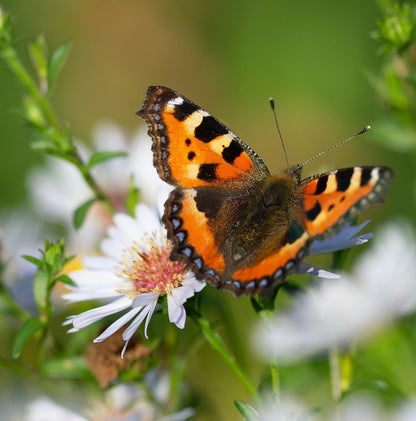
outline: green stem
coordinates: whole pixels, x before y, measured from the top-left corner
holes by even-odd
[[[273,393],[276,397],[279,397],[280,395],[280,381],[278,369],[276,364],[271,364],[270,367],[272,383],[272,387]]]
[[[55,127],[58,131],[62,131],[61,125],[58,119],[55,115],[49,102],[40,92],[37,85],[28,73],[19,59],[14,48],[10,47],[6,47],[2,52],[2,56],[4,60],[9,68],[41,106],[45,116],[50,124]]]
[[[342,384],[340,364],[340,359],[338,350],[336,346],[333,346],[329,351],[329,363],[330,373],[331,387],[332,397],[335,402],[339,402],[342,394],[342,389],[341,384]]]
[[[2,49],[1,55],[8,67],[16,77],[33,97],[40,106],[49,125],[60,135],[54,136],[54,140],[58,142],[61,149],[70,155],[71,161],[80,171],[84,179],[95,195],[103,204],[112,216],[115,211],[109,199],[101,190],[86,167],[73,144],[70,136],[65,130],[59,120],[56,116],[48,99],[43,96],[36,83],[26,70],[13,47],[9,46]]]
[[[235,358],[231,355],[222,339],[219,334],[212,329],[210,323],[202,317],[199,316],[194,318],[195,321],[201,329],[205,337],[213,348],[217,351],[239,379],[248,392],[256,398],[258,398],[258,395],[256,389],[242,371],[235,360]]]
[[[4,367],[8,369],[12,370],[17,374],[21,376],[27,377],[31,377],[34,373],[25,367],[11,360],[6,359],[2,357],[0,357],[0,367]]]
[[[176,355],[172,362],[172,366],[170,388],[170,398],[171,410],[175,411],[179,410],[182,406],[182,387],[183,381],[186,365],[184,360],[177,355]]]
[[[77,151],[73,154],[74,160],[74,165],[78,168],[82,175],[85,181],[95,195],[101,202],[110,214],[114,216],[115,210],[108,197],[99,187],[89,171],[87,170],[85,165]]]
[[[280,380],[278,368],[276,362],[272,362],[270,365],[270,371],[272,383],[272,388],[273,394],[277,397],[281,396],[280,395]],[[258,312],[259,315],[262,319],[266,326],[269,325],[274,313],[272,309],[270,308],[266,308]]]

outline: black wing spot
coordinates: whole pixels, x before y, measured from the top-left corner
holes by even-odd
[[[191,141],[188,137],[185,141],[185,143],[188,147],[189,145],[190,147]]]
[[[222,154],[223,157],[226,162],[232,164],[238,156],[240,156],[243,151],[242,147],[236,140],[232,140],[228,147],[224,147]]]
[[[341,191],[343,192],[347,190],[350,185],[351,179],[354,172],[354,168],[350,168],[340,171],[338,171],[335,175],[337,183],[337,191]]]
[[[310,210],[306,211],[306,216],[309,221],[314,221],[321,211],[321,206],[317,200],[315,204]]]
[[[195,152],[192,151],[188,153],[188,160],[192,161],[195,156],[196,156]]]
[[[322,193],[326,190],[328,178],[328,175],[324,175],[319,178],[317,183],[316,190],[314,194],[317,195],[321,194]]]
[[[285,240],[285,243],[293,244],[296,240],[302,236],[305,230],[303,226],[297,222],[296,221],[292,221],[289,226],[288,229]]]
[[[216,179],[216,168],[218,164],[201,164],[199,170],[197,177],[201,180],[210,182]]]
[[[329,204],[328,211],[331,211],[334,207],[336,205],[332,204],[330,206]]]
[[[215,138],[222,135],[228,133],[228,129],[219,122],[212,116],[204,116],[202,121],[199,126],[195,128],[195,137],[204,142],[204,143],[208,143]]]
[[[371,178],[372,167],[366,167],[362,169],[360,185],[360,186],[364,186],[367,185]]]
[[[192,103],[188,101],[186,101],[179,105],[175,105],[173,116],[179,121],[183,121],[189,116],[199,109],[201,109],[199,107]]]

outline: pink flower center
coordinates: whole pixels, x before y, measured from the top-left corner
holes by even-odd
[[[184,275],[185,267],[182,262],[170,260],[171,246],[166,237],[161,240],[157,239],[156,235],[144,237],[144,245],[140,245],[135,241],[133,246],[123,251],[123,259],[119,266],[117,275],[122,278],[131,282],[132,286],[129,290],[134,296],[138,294],[151,292],[168,293],[173,289],[180,286]]]

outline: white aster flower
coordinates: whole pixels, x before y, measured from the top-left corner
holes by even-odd
[[[36,266],[24,259],[22,256],[29,255],[39,258],[40,256],[39,249],[43,247],[43,241],[42,239],[45,234],[45,227],[33,215],[22,209],[18,208],[11,208],[6,211],[0,212],[0,258],[1,262],[4,266],[2,275],[4,283],[11,291],[14,298],[26,309],[30,311],[34,310],[36,307],[33,296],[33,278],[36,272]]]
[[[131,145],[129,149],[128,166],[131,170],[134,178],[135,185],[139,188],[141,200],[148,204],[152,204],[157,203],[161,191],[166,193],[173,189],[172,187],[160,178],[153,164],[152,141],[147,132],[147,128],[144,127],[137,130],[133,135]]]
[[[90,209],[84,224],[80,230],[75,230],[72,225],[73,210],[92,197],[92,193],[75,167],[71,163],[53,158],[47,158],[44,166],[35,168],[30,171],[27,178],[27,184],[33,205],[38,214],[50,222],[63,225],[67,230],[67,245],[69,250],[87,251],[96,246],[100,238],[105,232],[111,220],[107,212],[101,204],[97,202]],[[159,178],[153,164],[151,148],[151,140],[144,129],[137,130],[130,139],[116,124],[109,122],[101,122],[92,130],[92,141],[95,151],[121,151],[129,153],[126,158],[115,158],[100,164],[92,168],[92,173],[99,185],[107,195],[116,210],[123,211],[129,181],[132,176],[135,184],[140,190],[141,200],[153,205],[160,196],[159,190],[167,191],[171,189],[168,185]],[[84,160],[87,161],[93,152],[84,144],[77,144],[78,148]]]
[[[123,334],[125,345],[122,351],[123,356],[130,338],[145,320],[144,332],[147,339],[147,328],[160,296],[167,295],[167,301],[169,320],[179,328],[184,328],[186,317],[184,302],[205,287],[205,282],[197,281],[191,271],[187,270],[182,262],[170,260],[171,246],[167,239],[165,230],[161,225],[157,213],[143,203],[136,207],[135,218],[122,214],[115,214],[114,225],[108,228],[108,237],[102,241],[101,248],[105,256],[90,256],[83,259],[85,269],[76,271],[69,274],[76,286],[71,287],[72,292],[63,295],[64,299],[74,302],[98,299],[108,299],[109,303],[74,316],[70,316],[64,324],[73,324],[72,333],[110,315],[124,311],[125,313],[94,340],[94,342],[103,341],[129,322],[131,322]]]
[[[332,413],[326,421],[337,419],[340,421],[355,421],[359,420],[372,421],[414,421],[416,418],[416,403],[413,401],[405,401],[392,410],[388,411],[384,405],[371,394],[363,394],[365,395],[351,396],[345,398],[340,406],[338,414]]]
[[[259,350],[269,357],[276,358],[280,361],[289,361],[326,350],[335,345],[342,345],[363,337],[396,318],[414,311],[416,307],[416,296],[411,292],[416,290],[416,242],[410,226],[391,224],[379,233],[372,249],[364,254],[354,267],[353,273],[338,280],[326,280],[302,293],[296,298],[291,308],[275,318],[269,326],[261,328],[255,338]]]
[[[308,420],[312,421],[316,419],[312,418],[310,413],[294,397],[286,395],[282,395],[277,398],[276,396],[267,398],[263,397],[259,409],[255,408],[248,404],[248,411],[251,415],[249,419],[255,421],[303,421]]]
[[[194,414],[193,408],[186,408],[181,411],[165,416],[160,415],[160,409],[146,397],[144,392],[138,387],[121,384],[111,389],[105,393],[103,400],[90,402],[86,410],[82,411],[71,409],[60,405],[47,397],[40,397],[27,405],[24,421],[102,421],[109,420],[140,421],[152,420],[159,421],[185,421]]]

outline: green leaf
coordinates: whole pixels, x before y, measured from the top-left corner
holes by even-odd
[[[64,274],[63,274],[58,277],[54,279],[54,282],[61,282],[65,284],[73,286],[74,284],[74,283],[70,277]]]
[[[53,154],[48,151],[51,149],[51,143],[49,140],[43,139],[42,140],[38,140],[34,141],[31,142],[30,147],[34,150],[44,151],[51,154],[51,155]]]
[[[48,273],[43,270],[38,270],[36,274],[34,279],[33,290],[35,300],[39,309],[40,313],[44,313],[46,308],[46,304],[48,287]]]
[[[132,178],[131,178],[129,182],[128,191],[127,196],[125,200],[125,206],[128,213],[130,215],[134,217],[135,210],[136,206],[139,202],[140,198],[140,192],[138,188],[134,185],[134,182]]]
[[[80,358],[73,357],[75,358],[64,358],[52,360],[43,363],[42,368],[42,374],[50,377],[57,378],[74,379],[82,377],[90,376],[89,370],[87,369],[85,359],[80,357]]]
[[[96,165],[114,158],[121,157],[126,157],[128,153],[121,151],[98,151],[100,152],[95,152],[91,157],[86,165],[86,169],[88,170],[95,166]]]
[[[48,65],[48,94],[50,95],[53,91],[56,80],[59,73],[63,67],[70,51],[71,47],[70,43],[66,42],[59,45],[51,54],[49,58]]]
[[[73,223],[75,228],[78,229],[81,227],[84,221],[88,211],[91,206],[97,199],[95,197],[89,200],[88,200],[79,206],[75,211],[73,215]]]
[[[376,123],[373,127],[373,135],[371,139],[387,148],[403,153],[413,153],[416,149],[416,131],[411,127],[402,124],[393,120],[384,120]]]
[[[34,68],[35,68],[39,81],[39,87],[42,94],[47,92],[48,64],[47,66],[47,50],[46,43],[45,39],[43,35],[39,35],[34,42],[29,44],[29,55],[31,59]]]
[[[45,131],[46,121],[42,109],[40,105],[34,97],[30,96],[25,96],[22,101],[24,114],[25,119],[33,126],[37,128],[38,131]]]
[[[43,327],[43,323],[37,318],[33,318],[24,322],[17,334],[13,344],[12,351],[12,358],[18,358],[23,348],[27,341],[31,338]]]
[[[65,256],[65,247],[63,241],[52,242],[48,240],[45,243],[45,249],[43,255],[43,261],[48,271],[49,277],[55,277],[63,268],[67,261],[67,259]]]
[[[234,404],[240,413],[246,421],[260,421],[260,417],[258,413],[253,407],[248,404],[244,402],[239,400],[234,400]]]
[[[35,265],[39,268],[43,267],[42,266],[42,261],[37,258],[33,256],[27,255],[20,256],[29,262]]]

